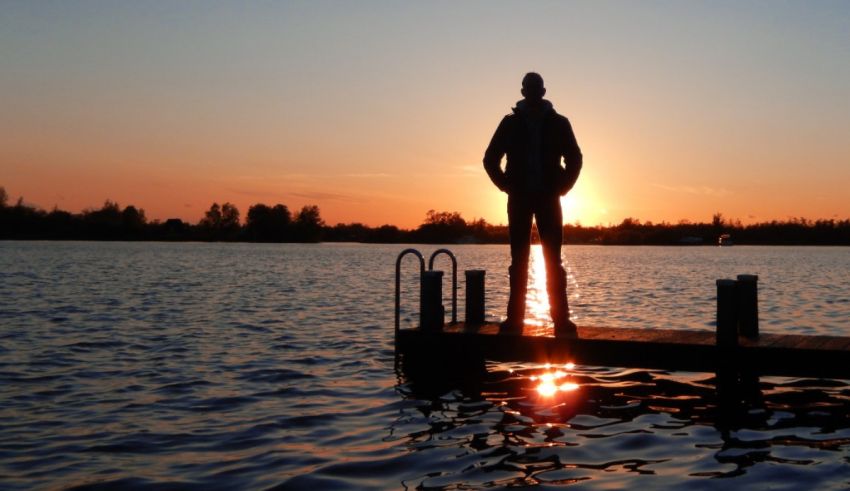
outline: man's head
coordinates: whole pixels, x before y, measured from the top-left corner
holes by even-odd
[[[522,81],[522,87],[521,92],[525,99],[531,102],[542,100],[546,92],[542,76],[535,72],[529,72],[524,77]]]

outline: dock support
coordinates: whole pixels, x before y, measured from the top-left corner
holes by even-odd
[[[465,270],[466,290],[466,294],[465,321],[467,325],[479,325],[484,323],[485,301],[485,270],[476,269],[476,270]]]
[[[737,281],[730,279],[720,279],[716,281],[717,291],[717,311],[716,318],[717,388],[721,398],[729,393],[729,389],[734,390],[737,380],[737,354],[738,340],[737,323],[736,288]]]
[[[424,330],[438,331],[443,329],[445,312],[442,303],[442,282],[443,272],[431,270],[423,272],[421,277],[420,318],[420,328]]]
[[[716,338],[717,346],[723,350],[737,347],[737,321],[736,288],[737,284],[736,280],[728,279],[720,279],[716,281],[717,289],[717,321]]]
[[[758,275],[743,274],[737,276],[736,295],[739,334],[749,338],[757,338],[759,334],[758,315],[758,298],[757,289]]]

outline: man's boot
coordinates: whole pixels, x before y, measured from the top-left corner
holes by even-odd
[[[526,304],[526,298],[528,274],[527,268],[519,268],[512,266],[509,269],[509,284],[510,290],[507,311],[507,319],[499,325],[502,332],[511,332],[522,333],[523,329]]]
[[[547,279],[547,288],[549,297],[550,311],[553,320],[555,333],[555,337],[575,337],[577,334],[577,326],[570,319],[567,294],[566,290],[567,284],[566,272],[561,265],[554,271],[550,270]]]

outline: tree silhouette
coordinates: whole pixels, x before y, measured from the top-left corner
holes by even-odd
[[[111,201],[107,199],[99,210],[88,209],[83,212],[83,221],[86,226],[87,233],[90,234],[96,238],[108,240],[116,240],[121,238],[122,232],[123,217],[118,203]]]
[[[231,241],[237,239],[240,231],[240,213],[236,206],[228,202],[220,206],[217,202],[214,202],[197,225],[202,230],[202,238],[206,240],[220,240]]]
[[[240,230],[240,213],[236,206],[226,201],[221,208],[221,232],[224,240],[234,240],[239,232]]]
[[[320,212],[318,206],[312,205],[306,205],[296,214],[295,221],[295,240],[302,242],[317,242],[321,239],[322,229],[325,225],[320,216]]]
[[[221,224],[224,229],[232,228],[240,226],[240,213],[236,206],[228,202],[227,202],[222,205],[221,212]]]
[[[199,223],[200,227],[213,231],[217,231],[221,228],[222,218],[221,208],[218,203],[214,202]]]
[[[456,242],[468,235],[467,225],[465,221],[458,212],[438,212],[432,209],[426,213],[426,218],[422,225],[417,229],[417,234],[420,241],[427,243],[449,243]]]
[[[250,240],[264,242],[283,242],[287,240],[290,234],[291,216],[288,208],[284,205],[280,204],[270,207],[264,204],[257,204],[250,207],[247,214],[245,227],[246,237]]]
[[[147,223],[144,211],[145,210],[139,209],[132,205],[127,205],[121,213],[122,219],[122,226],[125,238],[130,237],[135,238],[141,236],[144,231],[144,227]]]

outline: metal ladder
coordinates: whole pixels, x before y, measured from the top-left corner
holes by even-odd
[[[422,276],[425,271],[425,265],[424,256],[417,249],[409,248],[402,251],[397,257],[395,271],[395,334],[400,330],[400,294],[401,261],[407,254],[413,254],[419,259],[420,271],[420,289]],[[442,248],[433,252],[428,261],[428,271],[434,271],[434,262],[437,256],[441,254],[448,255],[452,262],[452,324],[457,324],[457,261],[455,255],[448,249]]]

